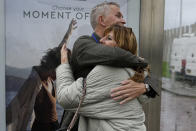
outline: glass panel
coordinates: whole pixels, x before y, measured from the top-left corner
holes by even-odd
[[[31,114],[34,107],[34,101],[38,102],[37,110],[42,108],[38,108],[45,104],[50,110],[50,106],[57,107],[58,119],[60,123],[63,110],[58,104],[56,105],[53,100],[52,105],[48,105],[45,103],[38,105],[42,101],[36,93],[40,92],[40,88],[44,92],[51,98],[53,94],[55,94],[53,89],[55,88],[51,83],[51,78],[48,83],[48,88],[46,89],[41,86],[43,81],[40,77],[43,78],[41,75],[43,70],[39,68],[31,68],[34,66],[40,64],[40,59],[45,55],[48,50],[58,46],[62,40],[65,34],[68,30],[73,18],[77,21],[77,28],[71,28],[73,32],[70,37],[68,48],[72,49],[74,42],[79,36],[84,35],[91,35],[93,31],[90,24],[90,12],[92,8],[99,3],[106,1],[104,0],[60,0],[56,1],[52,0],[5,0],[5,7],[6,12],[5,16],[6,22],[5,28],[6,26],[6,64],[5,62],[6,70],[6,93],[7,129],[8,131],[21,130],[30,130],[31,127],[34,120],[31,121]],[[127,0],[114,0],[120,4],[122,13],[124,14],[124,18],[127,19]],[[41,115],[48,112],[47,108],[46,110],[38,111]],[[54,73],[49,71],[46,73]],[[41,97],[45,97],[42,93]],[[52,102],[49,99],[49,104]]]
[[[137,42],[139,45],[139,27],[140,21],[139,23],[140,13],[140,0],[128,0],[127,3],[127,26],[132,28],[135,35],[136,35]]]
[[[196,0],[165,0],[165,14],[164,37],[164,46],[163,69],[162,85],[163,91],[162,89],[161,118],[161,131],[191,131],[195,130],[196,126],[196,74],[196,14],[195,16],[196,8]]]

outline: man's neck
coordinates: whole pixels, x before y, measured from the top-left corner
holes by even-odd
[[[97,29],[97,28],[94,30],[95,32],[100,38],[103,37],[104,32],[103,29]]]

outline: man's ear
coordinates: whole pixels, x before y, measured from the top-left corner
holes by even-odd
[[[104,16],[99,16],[98,19],[99,24],[105,27],[106,27],[105,20],[104,21]]]

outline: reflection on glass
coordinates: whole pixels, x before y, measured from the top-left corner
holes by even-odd
[[[195,57],[196,51],[196,16],[194,13],[196,10],[196,0],[172,0],[174,1],[165,0],[165,29],[164,42],[163,73],[162,84],[163,82],[162,88],[163,88],[162,92],[161,115],[161,131],[191,131],[195,130],[196,126],[195,122],[196,120],[196,55]]]

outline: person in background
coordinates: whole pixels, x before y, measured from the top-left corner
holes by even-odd
[[[56,74],[55,70],[58,65],[60,65],[60,51],[63,45],[63,44],[67,43],[68,39],[69,39],[72,32],[76,27],[76,20],[73,19],[70,23],[67,31],[63,39],[60,44],[56,47],[52,49],[49,49],[46,54],[42,58],[39,66],[34,66],[34,68],[40,76],[42,83],[40,88],[41,88],[39,92],[36,97],[34,107],[34,112],[35,116],[31,131],[44,131],[42,130],[49,131],[56,131],[60,126],[58,122],[58,117],[56,109],[56,88],[54,84],[54,82],[56,79]]]

